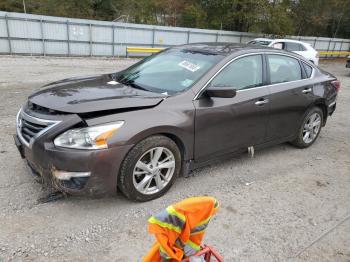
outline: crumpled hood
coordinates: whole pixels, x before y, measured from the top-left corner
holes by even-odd
[[[158,105],[166,96],[159,94],[138,89],[127,86],[114,81],[111,74],[102,75],[79,78],[70,78],[48,84],[38,91],[33,94],[28,98],[30,102],[43,107],[63,112],[72,113],[86,113],[98,111],[144,107],[150,107]]]

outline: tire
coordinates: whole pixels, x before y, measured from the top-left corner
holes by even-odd
[[[143,202],[158,198],[167,192],[175,181],[181,170],[181,153],[175,142],[169,138],[161,135],[157,135],[146,138],[134,146],[123,160],[118,178],[118,189],[130,200]],[[153,162],[157,157],[159,155],[157,162]],[[164,166],[164,168],[159,168],[160,166]],[[148,181],[147,183],[143,181]]]
[[[324,119],[323,115],[323,111],[318,107],[314,107],[310,109],[305,113],[305,114],[301,125],[298,130],[298,134],[295,140],[291,142],[294,145],[299,148],[306,148],[312,145],[317,139],[321,131],[323,120]],[[319,118],[319,124],[317,130],[315,128],[310,121],[312,116],[318,116]],[[310,136],[307,136],[307,132],[310,132]],[[309,130],[307,131],[306,132],[306,127],[307,125]],[[318,122],[316,118],[314,122],[314,123]],[[313,126],[311,131],[310,126],[312,125]],[[311,135],[312,132],[313,135]]]

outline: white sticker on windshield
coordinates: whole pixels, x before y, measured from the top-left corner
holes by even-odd
[[[192,72],[194,72],[198,70],[199,68],[200,70],[200,66],[197,65],[185,60],[184,60],[178,64],[180,66]]]

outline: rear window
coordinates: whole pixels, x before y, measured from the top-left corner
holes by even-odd
[[[304,45],[300,44],[299,45],[300,51],[306,51],[306,49]]]
[[[280,83],[298,80],[302,79],[301,68],[299,63],[298,60],[288,56],[278,55],[268,55],[268,62],[270,74],[270,81],[272,84],[276,83]]]
[[[286,44],[286,48],[285,49],[289,51],[305,51],[305,49],[303,45],[298,43],[288,42],[284,43]]]
[[[309,65],[303,62],[304,70],[305,68],[306,78],[310,78],[311,77],[313,68]]]
[[[299,51],[299,44],[287,42],[286,45],[286,50],[291,51]]]

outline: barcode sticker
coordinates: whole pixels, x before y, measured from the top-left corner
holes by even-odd
[[[197,65],[185,60],[184,60],[178,64],[180,66],[192,72],[194,72],[198,70],[199,68],[200,70],[200,66]]]

